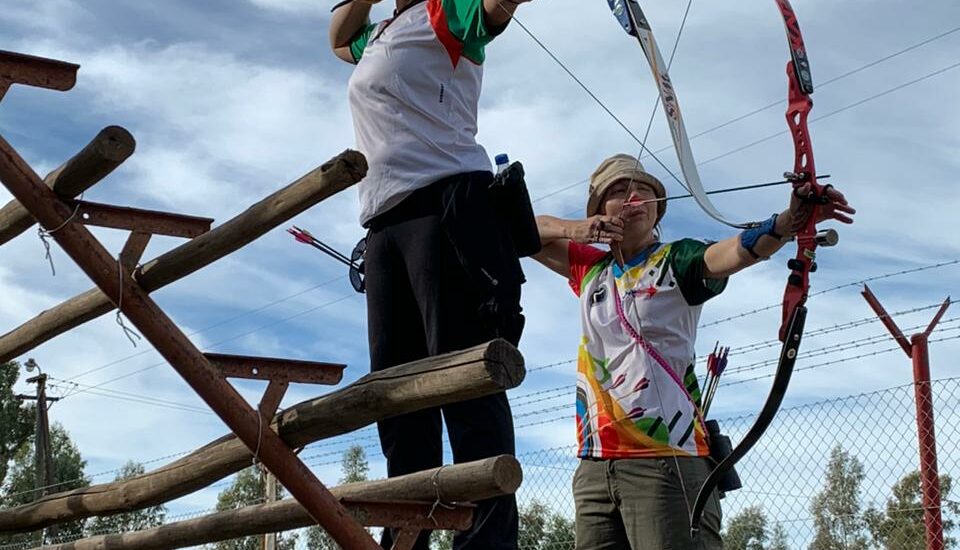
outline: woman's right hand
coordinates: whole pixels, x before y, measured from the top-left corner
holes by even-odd
[[[623,240],[623,234],[624,224],[623,220],[619,217],[604,215],[595,215],[575,223],[569,230],[569,238],[577,243],[586,244],[595,243],[608,244],[618,243]]]

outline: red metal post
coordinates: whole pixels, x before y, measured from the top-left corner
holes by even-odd
[[[944,550],[944,538],[941,505],[941,496],[936,445],[934,413],[929,364],[928,337],[951,303],[949,296],[944,302],[928,326],[925,332],[913,335],[909,342],[869,288],[865,285],[862,293],[864,297],[894,338],[912,360],[915,390],[916,416],[918,431],[922,501],[924,512],[926,547],[930,550]]]
[[[917,413],[922,499],[927,544],[927,548],[933,550],[943,550],[944,542],[940,482],[938,472],[937,450],[927,340],[926,334],[916,334],[911,337],[913,368]]]

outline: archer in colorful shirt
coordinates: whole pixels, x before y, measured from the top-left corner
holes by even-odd
[[[578,354],[576,414],[579,466],[574,478],[577,550],[721,548],[719,503],[715,494],[708,504],[698,540],[691,539],[688,506],[712,468],[709,442],[700,409],[700,390],[694,370],[696,329],[703,304],[723,291],[728,277],[779,251],[806,209],[801,198],[810,193],[809,185],[796,189],[788,209],[738,236],[710,244],[690,239],[661,243],[659,225],[666,211],[665,190],[660,181],[644,171],[637,158],[618,154],[604,161],[592,175],[585,220],[566,220],[540,215],[537,220],[544,249],[534,258],[566,278],[579,299],[582,333]],[[828,203],[820,207],[818,217],[852,223],[853,210],[838,190],[827,188]],[[595,248],[591,243],[610,245],[610,252]]]
[[[467,348],[500,337],[517,345],[523,325],[519,298],[523,275],[510,235],[498,220],[491,184],[494,179],[486,150],[476,141],[478,108],[486,46],[504,29],[518,5],[530,0],[397,0],[393,18],[372,25],[369,20],[371,5],[380,0],[347,0],[334,9],[330,30],[331,48],[340,59],[356,65],[347,87],[358,148],[368,160],[369,170],[359,185],[362,225],[368,229],[365,262],[371,370],[378,371],[430,356]],[[389,477],[435,468],[442,464],[442,419],[446,422],[455,463],[467,462],[501,454],[516,454],[510,406],[504,393],[398,416],[377,423]],[[454,536],[455,549],[512,550],[517,548],[518,513],[514,496],[478,501],[472,529]],[[420,535],[414,549],[428,549],[429,530]],[[389,549],[397,533],[386,530],[380,544]]]

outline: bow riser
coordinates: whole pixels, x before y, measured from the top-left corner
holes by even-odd
[[[786,117],[795,148],[794,172],[786,176],[793,181],[795,190],[809,183],[811,187],[809,196],[805,198],[804,216],[798,221],[799,227],[793,227],[798,245],[797,256],[787,264],[791,270],[784,296],[782,324],[780,330],[781,354],[770,392],[754,424],[736,447],[710,474],[702,486],[691,512],[691,536],[696,538],[704,508],[723,474],[731,469],[756,443],[773,420],[784,398],[799,350],[807,312],[805,305],[809,288],[809,273],[815,270],[816,228],[818,210],[824,195],[823,187],[817,184],[813,151],[808,129],[808,117],[813,105],[810,95],[813,88],[805,47],[796,16],[788,0],[776,0],[784,22],[790,47],[791,61],[787,63],[788,91],[788,103]]]
[[[816,269],[815,264],[817,243],[815,238],[818,203],[823,193],[823,187],[817,183],[813,151],[808,128],[808,117],[814,102],[805,91],[795,61],[787,63],[787,73],[789,84],[786,118],[795,147],[795,158],[793,174],[796,178],[794,182],[795,188],[810,182],[811,190],[809,201],[810,209],[801,227],[795,229],[798,247],[796,257],[788,263],[791,271],[784,295],[780,340],[784,341],[790,316],[795,309],[805,303],[809,290],[809,273]],[[782,4],[785,0],[778,0],[778,4]],[[788,31],[792,27],[787,25]],[[799,36],[798,29],[795,36]]]

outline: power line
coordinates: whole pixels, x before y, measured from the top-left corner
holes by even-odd
[[[960,31],[960,27],[957,27],[933,36],[914,44],[838,75],[818,83],[816,88],[821,89],[833,83],[844,79],[889,60]],[[782,105],[786,100],[778,99],[760,107],[715,126],[690,136],[690,141],[750,117],[766,110]],[[660,153],[670,149],[673,145],[669,145],[654,151]]]
[[[890,88],[824,114],[809,119],[810,124],[826,119],[874,100],[916,84],[933,77],[947,72],[960,66],[960,62],[956,62],[948,66],[926,74],[915,79]],[[699,162],[698,167],[734,154],[789,133],[789,130],[782,130],[726,152]]]
[[[346,276],[339,276],[273,301],[259,307],[219,321],[188,334],[188,337],[196,336],[219,326],[232,322],[290,300],[294,298],[313,291],[343,279]],[[69,377],[64,381],[71,381],[139,356],[155,351],[154,349],[146,349],[141,351]]]
[[[246,332],[216,342],[207,347],[207,350],[257,332],[264,329],[284,323],[291,320],[354,297],[357,294],[348,294],[284,318],[265,324]],[[72,393],[71,396],[89,392],[91,390],[100,388],[118,381],[141,373],[168,364],[165,362],[159,362],[107,380]]]
[[[107,397],[134,402],[143,403],[172,409],[203,414],[213,414],[207,409],[193,405],[153,397],[124,391],[102,388],[97,388],[74,382],[61,380],[62,383],[67,384],[73,389],[83,389],[96,392],[95,395]],[[55,387],[63,388],[59,384]],[[55,378],[50,378],[54,380],[60,380]]]
[[[937,34],[892,53],[854,68],[817,84],[818,90],[831,84],[849,77],[928,44],[946,37],[960,31],[960,27],[955,27],[944,32]],[[778,99],[712,127],[689,136],[689,140],[691,141],[748,118],[767,110],[783,104],[785,99]],[[587,178],[548,193],[531,201],[535,203],[566,191],[589,181]],[[658,154],[668,151],[673,148],[673,143],[654,150]]]

